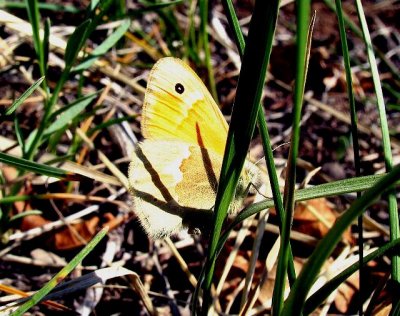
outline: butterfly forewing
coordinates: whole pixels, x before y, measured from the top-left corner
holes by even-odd
[[[157,62],[150,74],[148,82],[144,104],[142,120],[142,133],[146,139],[154,139],[177,140],[198,145],[203,148],[212,150],[219,154],[223,154],[226,141],[228,126],[221,112],[208,91],[200,79],[185,63],[178,59],[174,58],[165,58]]]

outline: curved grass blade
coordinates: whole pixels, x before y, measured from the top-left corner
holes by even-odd
[[[303,310],[304,304],[307,296],[323,264],[329,257],[341,239],[344,232],[358,216],[382,194],[392,188],[400,178],[400,165],[397,165],[391,172],[387,174],[375,184],[372,188],[368,190],[350,206],[350,207],[339,219],[329,231],[325,237],[321,240],[312,254],[307,261],[292,288],[283,308],[282,315],[301,315]]]
[[[66,267],[61,270],[44,286],[37,292],[26,302],[14,312],[10,314],[13,316],[21,316],[32,307],[42,301],[49,292],[54,289],[57,284],[58,284],[84,259],[105,236],[109,228],[103,228],[68,264]]]
[[[336,276],[330,280],[323,286],[307,299],[305,303],[304,310],[304,314],[307,315],[313,312],[320,305],[324,302],[332,292],[338,288],[340,284],[341,284],[355,272],[360,269],[360,262],[357,262],[346,269]],[[386,254],[396,248],[400,246],[400,238],[386,244],[382,246],[378,249],[363,258],[362,263],[364,265],[371,261],[376,259]]]
[[[295,201],[299,202],[323,197],[336,196],[356,192],[361,192],[369,189],[374,186],[377,182],[385,176],[386,175],[379,175],[367,176],[356,178],[341,180],[299,190],[295,192]],[[217,254],[221,251],[224,244],[228,238],[231,231],[245,219],[265,209],[274,207],[274,203],[273,199],[269,199],[255,203],[246,208],[236,216],[232,222],[228,226],[221,237],[217,249]],[[399,180],[395,185],[400,185]]]
[[[65,67],[48,103],[46,104],[44,116],[42,122],[39,127],[30,137],[30,144],[27,148],[26,158],[31,159],[34,155],[43,138],[43,133],[47,126],[48,121],[52,113],[53,108],[57,101],[61,90],[70,73],[71,67],[87,38],[88,30],[91,22],[90,18],[78,26],[74,31],[67,42],[67,46],[65,52]]]
[[[15,134],[17,139],[17,141],[21,149],[22,155],[23,157],[25,153],[25,141],[23,138],[22,132],[20,126],[19,121],[17,116],[15,116],[14,123]]]
[[[42,211],[38,210],[30,210],[28,211],[24,211],[26,212],[19,213],[11,217],[9,220],[10,224],[13,221],[15,221],[24,217],[32,215],[42,215],[43,213]]]
[[[44,67],[44,76],[47,76],[48,67],[49,47],[50,43],[49,43],[51,24],[51,20],[48,18],[47,17],[44,23],[44,33],[42,47],[43,45],[42,51],[43,49]],[[46,86],[46,91],[47,89],[47,84]]]

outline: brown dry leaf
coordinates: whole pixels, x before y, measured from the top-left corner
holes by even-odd
[[[34,228],[43,226],[46,224],[51,223],[40,215],[29,215],[22,218],[20,228],[23,231],[27,231]],[[31,209],[32,209],[29,204],[25,207],[25,211]]]
[[[390,315],[390,313],[392,309],[392,305],[390,302],[388,305],[384,306],[380,306],[380,308],[379,310],[375,310],[374,315],[377,316],[386,316]]]
[[[267,302],[267,301],[272,299],[273,291],[275,283],[276,269],[276,264],[275,264],[272,271],[269,272],[267,278],[263,283],[260,289],[258,300],[263,302]]]
[[[338,214],[330,206],[328,201],[324,198],[320,198],[299,203],[297,205],[294,212],[293,229],[313,237],[320,239],[324,237],[333,225],[338,217]],[[351,236],[350,229],[348,229],[342,238],[353,244],[353,240]]]
[[[237,296],[237,289],[240,284],[244,279],[249,268],[249,262],[251,255],[251,251],[248,249],[239,249],[239,250],[235,258],[227,279],[223,286],[221,295],[220,296],[220,301],[223,306],[227,303],[235,299],[236,294]],[[229,252],[233,249],[229,247],[225,247],[219,258],[221,258],[217,261],[216,274],[217,276],[221,276],[225,267],[224,257],[227,259]],[[257,260],[255,274],[255,279],[259,275],[262,267],[263,262]]]
[[[245,277],[249,264],[248,257],[240,254],[240,250],[237,256],[236,256],[230,272],[229,271],[229,276],[223,287],[223,292],[232,294],[235,290],[241,281]],[[224,268],[224,264],[222,259],[218,266],[217,275],[221,275]],[[229,301],[232,297],[228,294],[223,296]]]
[[[79,223],[70,225],[70,227],[66,227],[61,230],[54,235],[54,245],[55,249],[60,250],[70,250],[79,247],[83,246],[92,239],[99,229],[107,225],[111,227],[114,227],[122,221],[117,219],[110,213],[106,213],[104,216],[106,223],[99,226],[100,218],[97,216],[81,222]]]
[[[66,227],[61,230],[55,234],[54,239],[54,245],[55,249],[60,250],[68,250],[83,246],[87,242],[94,236],[97,230],[100,220],[97,216],[79,223],[70,225],[70,227]]]
[[[29,230],[33,228],[40,227],[50,222],[45,219],[40,215],[29,215],[21,218],[20,224],[19,228],[23,231]],[[15,213],[20,214],[28,211],[33,210],[29,200],[27,201],[18,201],[14,202],[13,206]],[[17,170],[12,167],[5,166],[2,169],[3,175],[7,182],[15,180],[18,174]],[[26,182],[26,185],[21,188],[19,195],[28,195],[32,194],[32,188],[29,182]]]
[[[40,227],[50,222],[44,218],[40,215],[32,214],[34,215],[28,215],[21,218],[20,227],[19,225],[20,230],[25,231],[29,230],[33,228]],[[14,203],[14,209],[17,214],[18,214],[29,211],[33,209],[31,205],[29,200],[27,201],[18,201]],[[20,192],[21,195],[27,195],[31,194],[31,188],[27,189],[25,186]]]

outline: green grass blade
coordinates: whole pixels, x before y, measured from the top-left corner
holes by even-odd
[[[282,315],[301,315],[307,295],[317,277],[322,266],[332,253],[336,246],[340,241],[344,232],[360,214],[382,194],[390,189],[400,178],[400,166],[396,166],[393,170],[377,182],[372,188],[368,190],[350,206],[350,208],[343,214],[329,231],[327,235],[321,240],[312,254],[307,261],[292,288],[283,308]]]
[[[208,0],[200,0],[199,2],[200,18],[201,22],[200,23],[200,37],[202,44],[204,52],[205,60],[205,65],[207,69],[208,73],[208,79],[210,91],[214,99],[218,101],[218,97],[216,89],[216,85],[215,83],[213,66],[211,62],[211,54],[209,42],[209,38],[207,30],[208,24],[208,16],[209,12],[208,5]]]
[[[190,56],[192,60],[193,60],[197,63],[199,63],[198,49],[196,49],[196,25],[195,20],[197,17],[195,11],[196,13],[196,6],[197,2],[194,0],[190,0],[189,3],[189,14],[188,12],[189,20],[189,25],[186,31],[185,30],[185,35],[183,39],[184,45],[184,46],[188,48],[184,52],[184,57],[187,58]]]
[[[97,59],[105,54],[109,50],[123,37],[125,33],[129,28],[131,23],[130,20],[124,20],[121,24],[110,36],[108,36],[106,40],[93,50],[88,58],[87,58],[81,63],[78,66],[74,67],[73,71],[77,72],[85,70],[92,66]]]
[[[90,20],[91,21],[86,32],[86,36],[85,41],[99,25],[103,23],[104,16],[105,16],[114,2],[114,0],[102,0],[97,3],[96,1],[96,7],[95,5],[93,9],[91,9],[88,20]]]
[[[213,231],[209,250],[206,273],[203,299],[203,313],[206,313],[210,304],[210,291],[215,265],[215,252],[218,242],[223,222],[224,222],[230,202],[233,198],[253,133],[257,117],[261,97],[265,81],[266,72],[273,40],[278,8],[278,1],[270,1],[256,0],[252,18],[250,25],[248,37],[238,84],[234,109],[232,114],[232,118],[228,134],[228,138],[223,162],[215,207]],[[258,34],[264,34],[261,38]]]
[[[300,201],[318,198],[323,197],[335,196],[355,192],[361,192],[366,190],[372,187],[377,181],[383,177],[383,175],[372,175],[368,176],[364,176],[356,178],[352,178],[326,183],[313,187],[306,188],[295,192],[295,200]]]
[[[24,217],[32,215],[42,215],[43,213],[42,211],[38,210],[28,210],[30,211],[25,211],[21,213],[19,213],[11,217],[9,220],[10,223],[14,221],[18,220]]]
[[[49,47],[49,41],[51,25],[51,22],[49,18],[46,18],[44,25],[44,29],[43,44],[44,72],[44,76],[47,76],[48,67]]]
[[[44,58],[40,36],[40,21],[41,19],[39,11],[38,2],[37,0],[25,0],[28,16],[32,29],[32,34],[33,42],[36,53],[38,57],[40,70],[43,77],[45,73],[43,66],[44,66]]]
[[[355,171],[357,177],[361,175],[360,170],[360,159],[358,138],[357,121],[357,116],[356,109],[354,92],[353,87],[352,75],[350,63],[350,59],[346,33],[345,24],[340,0],[335,0],[337,6],[336,10],[338,18],[340,35],[341,40],[344,63],[346,75],[347,90],[350,108],[351,120],[351,131],[353,143],[353,147],[355,163]]]
[[[319,185],[318,186],[302,189],[295,192],[295,201],[298,202],[324,197],[334,196],[338,196],[355,192],[362,192],[369,189],[375,185],[385,175],[373,175],[371,176],[367,176],[336,181]],[[271,198],[263,201],[255,203],[248,207],[238,214],[223,234],[217,248],[217,253],[219,253],[232,230],[245,219],[256,214],[265,209],[274,207],[274,202]],[[396,185],[400,185],[399,181]]]
[[[393,158],[391,148],[390,136],[389,131],[384,100],[379,73],[368,28],[368,26],[363,9],[362,4],[360,0],[356,0],[356,5],[358,16],[360,22],[364,40],[366,46],[368,59],[369,61],[374,88],[377,100],[377,106],[379,114],[381,127],[383,149],[385,161],[386,171],[389,172],[393,166]],[[389,193],[387,197],[390,223],[390,240],[397,240],[400,236],[398,206],[395,191]],[[392,278],[398,283],[400,283],[400,256],[394,255],[392,258]]]
[[[245,42],[238,18],[237,18],[235,10],[234,5],[231,0],[223,0],[222,3],[224,5],[224,9],[230,26],[233,32],[235,42],[241,56],[242,57],[244,53],[245,46]]]
[[[157,11],[157,10],[166,8],[172,6],[174,6],[183,2],[183,0],[175,0],[160,2],[155,3],[147,1],[143,1],[139,1],[146,6],[146,11]]]
[[[344,282],[355,272],[360,269],[360,262],[357,262],[346,269],[336,276],[330,280],[312,295],[309,297],[305,303],[304,310],[304,314],[310,314],[327,299],[330,294],[335,290]],[[398,239],[387,243],[368,255],[364,257],[362,261],[362,265],[366,265],[367,263],[380,257],[386,254],[394,249],[399,247],[400,243],[400,239]]]
[[[93,10],[91,11],[95,10],[95,9],[98,5],[100,1],[101,0],[94,0],[90,1],[90,10]]]
[[[39,10],[46,10],[60,12],[78,13],[82,11],[80,10],[75,7],[70,5],[47,3],[39,2],[37,5]],[[1,2],[0,3],[0,8],[17,9],[25,9],[27,8],[27,4],[23,2],[11,1],[3,1]]]
[[[57,101],[62,88],[69,76],[73,65],[79,53],[90,34],[102,20],[107,11],[112,4],[112,0],[104,0],[97,5],[91,12],[92,19],[87,19],[76,28],[68,40],[64,58],[65,60],[65,67],[57,84],[53,92],[50,100],[46,105],[43,120],[39,127],[30,138],[32,139],[28,148],[26,156],[27,159],[31,159],[35,153],[37,148],[42,141],[43,133],[47,127],[48,121],[52,113],[53,108]]]
[[[17,140],[18,143],[21,149],[22,155],[26,154],[25,153],[26,148],[25,147],[25,143],[20,126],[19,121],[17,115],[14,120],[14,125],[15,133]]]
[[[91,22],[91,20],[86,20],[75,29],[68,40],[65,52],[64,60],[65,60],[66,69],[70,69],[75,61],[76,58],[79,52],[82,48],[87,38],[87,34],[88,28]]]
[[[77,180],[81,178],[77,175],[74,175],[64,170],[50,166],[33,162],[29,160],[12,156],[4,153],[0,153],[0,162],[13,166],[17,168],[39,174],[45,175],[62,179]]]
[[[62,269],[45,285],[37,292],[26,302],[14,312],[10,314],[13,316],[21,316],[32,307],[39,303],[52,289],[64,279],[65,279],[72,270],[76,268],[76,267],[97,245],[105,236],[109,228],[103,228],[68,264]]]
[[[5,114],[8,115],[9,115],[15,112],[15,111],[31,94],[38,88],[43,81],[45,77],[41,77],[33,84],[18,98],[17,98],[7,110]]]
[[[98,93],[98,92],[85,96],[75,101],[69,105],[63,108],[56,112],[51,116],[50,121],[53,121],[45,131],[44,134],[45,137],[50,135],[57,131],[62,129],[65,127],[78,117],[87,106],[96,98]]]

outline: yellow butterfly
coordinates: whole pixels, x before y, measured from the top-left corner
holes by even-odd
[[[210,224],[227,136],[228,124],[206,87],[192,69],[179,59],[168,57],[158,61],[150,72],[144,101],[141,124],[142,133],[145,140],[137,145],[129,169],[129,183],[135,209],[141,224],[150,237],[155,239],[169,236],[186,228],[191,232],[197,232],[207,228]],[[242,182],[237,191],[237,198],[243,197],[247,183]]]

